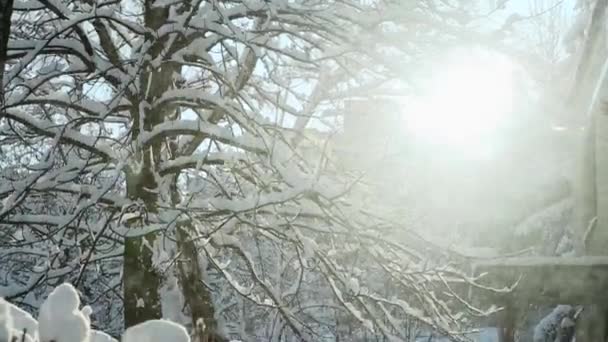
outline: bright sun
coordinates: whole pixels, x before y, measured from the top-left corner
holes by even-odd
[[[409,99],[405,105],[405,122],[408,132],[418,139],[430,144],[448,146],[466,153],[479,154],[487,154],[491,144],[492,136],[512,111],[514,81],[513,77],[514,65],[507,57],[486,51],[472,50],[459,50],[449,54],[438,62],[434,68],[431,76],[423,87],[420,95]]]

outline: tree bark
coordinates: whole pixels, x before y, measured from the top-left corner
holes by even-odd
[[[201,265],[199,257],[200,253],[193,238],[197,237],[196,229],[190,220],[187,222],[178,224],[176,228],[177,239],[177,246],[180,256],[177,264],[178,268],[178,276],[180,288],[184,297],[185,303],[190,315],[193,332],[193,342],[223,342],[228,341],[219,334],[217,322],[215,316],[215,310],[211,291],[205,284],[203,265]],[[177,206],[181,199],[177,187],[177,175],[174,175],[172,180],[171,199],[173,205]],[[172,152],[177,154],[177,145],[173,145]]]
[[[143,237],[125,237],[123,276],[123,286],[125,306],[125,327],[129,327],[150,319],[157,319],[162,317],[162,313],[159,290],[162,284],[162,277],[153,265],[153,253],[150,247],[155,243],[158,233],[150,233]],[[157,186],[154,174],[154,167],[159,163],[160,146],[155,144],[137,153],[141,168],[127,172],[127,194],[129,198],[144,205],[140,210],[145,210],[138,222],[142,229],[147,223],[146,217],[157,213],[158,196],[154,190]],[[151,130],[161,113],[145,109],[144,130]],[[133,137],[137,139],[137,130],[134,129]],[[161,80],[156,81],[161,86]],[[138,116],[133,122],[138,122]]]
[[[498,334],[499,342],[515,342],[516,324],[516,314],[514,308],[508,304],[505,308],[501,315],[500,322],[499,320]]]
[[[151,233],[143,237],[125,237],[123,276],[123,285],[125,312],[125,327],[129,327],[150,319],[157,319],[162,317],[160,290],[162,283],[162,276],[155,268],[153,264],[153,253],[149,247],[154,245],[159,233]],[[161,160],[161,149],[160,142],[156,142],[135,153],[136,158],[141,167],[136,169],[132,168],[127,173],[127,196],[133,201],[142,203],[146,212],[143,216],[155,215],[158,211],[158,195],[156,191],[158,187],[155,176],[155,168]],[[161,68],[156,68],[147,61],[143,67],[139,82],[139,92],[137,99],[143,104],[153,103],[154,99],[159,97],[170,88],[175,67],[167,63]],[[163,122],[164,118],[172,113],[169,108],[159,109],[137,103],[132,107],[131,114],[133,118],[132,138],[135,142],[142,131],[151,131],[157,125]],[[153,7],[153,0],[146,0],[144,4],[144,24],[151,32],[155,32],[167,21],[169,13],[168,7]],[[160,56],[167,38],[157,39],[149,32],[144,38],[152,44],[148,52],[151,61]],[[138,221],[143,227],[147,222],[144,218]]]
[[[177,227],[178,241],[178,249],[181,253],[181,257],[179,263],[179,282],[188,308],[190,312],[196,342],[223,342],[227,340],[220,336],[216,319],[215,318],[215,311],[210,290],[204,285],[203,272],[199,260],[199,254],[195,244],[190,233],[195,228],[190,224],[185,224]]]
[[[162,277],[153,265],[153,252],[150,247],[154,245],[158,233],[150,233],[142,237],[126,237],[124,243],[123,281],[124,311],[124,322],[126,328],[151,319],[157,319],[162,317],[162,311],[159,290],[162,284]],[[142,166],[139,172],[131,171],[127,173],[127,194],[130,199],[142,202],[145,207],[138,210],[145,210],[137,222],[131,224],[131,229],[143,228],[147,222],[146,216],[155,214],[157,210],[157,194],[146,189],[156,189],[157,185],[152,170],[154,160],[149,153],[144,152],[140,154]]]
[[[124,314],[125,328],[138,324],[151,319],[157,319],[162,316],[162,312],[160,304],[160,295],[158,290],[161,283],[161,278],[152,265],[152,253],[145,245],[145,244],[154,242],[155,236],[151,235],[150,236],[135,238],[125,238],[125,245],[123,271],[124,283],[123,282],[124,298]],[[143,243],[145,238],[148,243]]]

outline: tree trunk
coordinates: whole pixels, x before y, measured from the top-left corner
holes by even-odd
[[[127,237],[125,241],[123,275],[123,283],[125,314],[125,327],[129,327],[150,319],[157,319],[162,317],[162,312],[160,296],[160,288],[162,284],[162,277],[153,265],[153,253],[150,249],[158,237],[158,233],[151,233],[143,237]],[[143,203],[146,213],[142,216],[147,217],[158,213],[158,199],[155,169],[161,160],[161,147],[160,142],[154,142],[149,146],[135,152],[136,161],[141,167],[127,171],[127,197],[136,202]],[[147,61],[143,66],[139,81],[139,93],[138,100],[147,104],[151,103],[171,87],[175,66],[170,63],[163,64],[162,68],[156,68]],[[172,113],[170,108],[159,109],[137,103],[132,107],[131,114],[133,118],[132,138],[135,142],[142,131],[150,131]],[[155,32],[167,21],[169,13],[168,7],[153,7],[153,0],[146,0],[144,4],[144,19],[145,25],[151,32]],[[149,32],[144,38],[152,45],[148,52],[152,61],[160,56],[167,39],[157,39]],[[138,221],[143,228],[148,221],[143,218]]]
[[[187,222],[178,224],[176,228],[177,240],[177,247],[180,257],[177,264],[178,268],[179,283],[186,305],[189,310],[193,332],[193,342],[222,342],[228,341],[219,335],[217,322],[215,318],[215,311],[211,293],[209,288],[205,285],[203,267],[199,261],[200,254],[194,241],[196,229],[190,220]],[[171,201],[176,207],[180,202],[180,196],[177,187],[177,175],[175,175],[171,181],[172,186],[171,193]],[[176,144],[174,144],[172,153],[176,153]]]
[[[147,320],[162,318],[162,312],[159,289],[162,284],[162,278],[153,265],[153,252],[150,247],[154,245],[157,233],[151,233],[141,237],[126,237],[124,243],[123,283],[124,301],[124,318],[125,328],[141,323]],[[142,213],[142,217],[135,223],[130,223],[131,229],[137,230],[139,225],[142,229],[146,223],[145,216],[156,212],[157,194],[145,190],[157,188],[151,171],[152,163],[149,153],[143,153],[143,166],[140,173],[128,172],[127,177],[127,194],[132,200],[144,202],[146,213]]]
[[[582,54],[575,85],[575,103],[579,112],[587,116],[588,123],[586,127],[581,171],[578,181],[579,189],[577,199],[576,226],[580,231],[584,231],[583,250],[586,255],[607,255],[608,229],[608,121],[604,104],[604,100],[608,94],[608,81],[603,73],[608,53],[606,43],[606,11],[608,4],[608,0],[598,0],[593,11],[588,32],[588,37]],[[578,321],[575,334],[577,342],[607,342],[608,303],[599,303],[587,307]]]
[[[593,234],[602,231],[602,227],[606,226],[607,213],[602,213],[601,207],[607,199],[601,184],[608,183],[603,180],[606,176],[602,172],[607,166],[604,156],[607,145],[604,137],[607,128],[605,118],[598,116],[593,107],[589,113],[590,106],[597,106],[592,102],[599,79],[602,67],[606,59],[606,48],[605,15],[607,0],[598,0],[593,11],[587,40],[585,44],[577,72],[573,95],[574,108],[579,114],[587,116],[587,124],[583,143],[581,167],[577,182],[577,205],[575,225],[581,236],[585,237],[584,244],[579,252],[594,255],[606,254],[601,245],[608,240],[603,240],[598,236],[584,236],[596,216],[598,221],[593,229]]]
[[[516,314],[514,309],[510,306],[506,306],[502,314],[499,322],[498,333],[498,342],[515,342],[516,324]]]
[[[180,285],[188,308],[190,312],[195,338],[195,342],[222,342],[226,340],[219,335],[217,322],[215,318],[215,312],[211,294],[209,290],[204,283],[203,274],[199,260],[199,253],[194,242],[192,240],[190,232],[195,228],[190,224],[185,224],[178,227],[177,233],[178,249],[181,255],[179,266]]]
[[[147,320],[160,318],[162,314],[160,303],[160,295],[158,290],[161,284],[161,277],[152,265],[152,252],[145,245],[154,243],[155,236],[152,234],[146,237],[126,238],[125,243],[123,273],[124,281],[123,285],[124,295],[124,316],[125,328],[141,323]]]

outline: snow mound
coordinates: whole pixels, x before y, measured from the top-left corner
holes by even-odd
[[[94,312],[90,306],[85,306],[81,309],[81,304],[79,296],[75,288],[66,282],[53,290],[41,306],[37,321],[28,313],[0,297],[0,342],[6,342],[15,339],[20,342],[119,342],[115,339],[102,331],[90,329],[90,315]],[[151,320],[127,329],[122,338],[122,342],[190,342],[190,338],[186,329],[180,325],[167,320]]]
[[[16,306],[9,303],[7,303],[9,307],[10,313],[11,318],[12,316],[12,329],[19,332],[18,336],[21,337],[24,331],[27,334],[26,339],[29,338],[33,340],[38,340],[38,323],[32,315]]]
[[[182,326],[167,320],[150,320],[129,328],[126,331],[121,342],[164,342],[168,341],[175,342],[190,342],[190,338],[185,328]]]
[[[9,306],[4,300],[0,298],[0,341],[12,341],[12,318],[9,311]]]
[[[31,315],[1,298],[0,299],[0,341],[11,341],[12,338],[16,338],[20,341],[28,342],[37,340],[38,332],[38,325],[35,319]]]
[[[90,330],[90,335],[89,342],[118,342],[118,341],[109,335],[103,332],[95,330]]]
[[[53,290],[41,307],[39,315],[39,342],[88,342],[90,333],[89,322],[87,315],[79,310],[80,300],[77,292],[73,286],[67,283],[61,285]]]

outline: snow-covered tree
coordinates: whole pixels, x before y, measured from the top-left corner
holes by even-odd
[[[305,0],[67,1],[14,1],[3,83],[4,102],[0,118],[0,224],[1,296],[37,308],[48,289],[68,280],[78,286],[87,302],[108,304],[98,321],[122,314],[115,304],[121,299],[126,328],[162,316],[185,323],[200,341],[221,340],[229,334],[246,340],[247,335],[262,334],[261,338],[318,340],[336,333],[338,324],[327,328],[328,317],[358,322],[360,332],[404,339],[406,319],[455,339],[468,314],[485,315],[452,289],[452,281],[476,283],[449,263],[450,256],[391,219],[377,214],[357,202],[357,178],[341,170],[327,151],[328,139],[314,140],[304,133],[309,123],[324,124],[322,113],[336,107],[343,99],[381,82],[402,66],[372,49],[375,35],[398,20],[429,18],[429,23],[412,20],[412,32],[439,22],[437,8],[415,2],[380,2]],[[309,141],[314,159],[299,148]],[[379,278],[390,283],[391,292],[378,285]],[[259,326],[271,327],[260,334]]]

